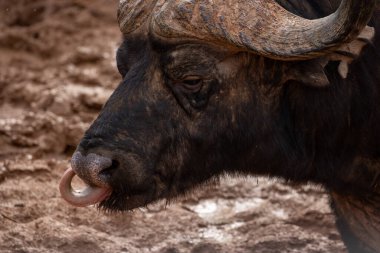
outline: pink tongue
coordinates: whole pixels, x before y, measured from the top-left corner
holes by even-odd
[[[112,193],[110,188],[104,188],[88,186],[85,188],[79,191],[74,190],[71,185],[71,182],[76,173],[70,168],[65,171],[65,172],[60,181],[59,188],[61,195],[67,202],[73,205],[78,207],[82,207],[92,205],[102,201],[108,196]]]

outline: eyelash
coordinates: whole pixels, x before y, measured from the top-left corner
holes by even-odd
[[[197,85],[202,82],[202,79],[198,78],[196,79],[187,79],[186,81],[186,79],[182,81],[184,84],[191,86]]]
[[[192,92],[196,92],[200,90],[202,86],[203,82],[203,81],[201,78],[197,77],[186,77],[189,79],[184,78],[183,80],[177,82],[186,90]]]

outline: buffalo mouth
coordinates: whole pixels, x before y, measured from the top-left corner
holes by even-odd
[[[87,185],[85,188],[78,190],[73,189],[71,183],[76,173],[70,168],[65,171],[62,177],[59,186],[60,193],[63,199],[70,204],[77,207],[84,207],[92,205],[98,205],[99,208],[108,211],[127,211],[141,207],[145,207],[149,204],[161,198],[156,191],[155,183],[151,184],[155,186],[143,191],[131,193],[131,191],[123,187],[99,186],[93,186]]]
[[[154,203],[159,198],[152,197],[155,195],[153,191],[150,193],[148,190],[146,193],[136,194],[127,194],[122,190],[119,191],[115,190],[109,196],[99,203],[98,207],[105,211],[130,211],[137,208],[146,207],[150,204]]]

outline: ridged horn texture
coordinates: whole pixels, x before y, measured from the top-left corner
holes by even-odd
[[[120,13],[128,13],[118,16],[125,17],[120,23],[123,32],[131,31],[131,26],[138,24],[153,13],[153,18],[150,25],[154,33],[160,36],[169,38],[198,39],[207,42],[233,46],[241,50],[245,50],[272,58],[286,60],[300,60],[318,57],[330,52],[341,45],[354,39],[367,24],[375,7],[376,0],[343,0],[340,6],[336,12],[326,17],[320,19],[310,20],[295,15],[287,11],[273,0],[152,0],[148,1],[124,1],[124,9],[120,9]],[[132,5],[138,7],[133,10]]]
[[[118,20],[121,31],[125,34],[131,33],[143,24],[148,19],[154,8],[157,0],[119,0],[118,16]]]

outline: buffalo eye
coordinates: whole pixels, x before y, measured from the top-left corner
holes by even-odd
[[[185,91],[192,92],[197,92],[202,88],[203,80],[198,76],[190,76],[186,77],[178,83],[183,87]]]

